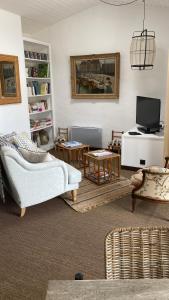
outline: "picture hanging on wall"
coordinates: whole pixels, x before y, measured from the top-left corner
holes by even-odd
[[[120,67],[120,53],[111,53],[107,54],[84,55],[80,56],[70,56],[71,70],[71,80],[72,98],[77,99],[119,99],[119,89]]]

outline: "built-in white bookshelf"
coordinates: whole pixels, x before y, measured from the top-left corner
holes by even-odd
[[[25,68],[28,97],[28,107],[29,111],[30,127],[31,137],[33,141],[37,143],[38,146],[46,150],[52,149],[54,146],[54,129],[55,127],[53,115],[53,96],[52,81],[51,58],[51,53],[50,44],[28,38],[23,38],[24,44]],[[49,142],[44,146],[42,137],[44,133],[49,137]]]

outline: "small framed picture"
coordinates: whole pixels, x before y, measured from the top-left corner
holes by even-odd
[[[34,58],[33,53],[32,51],[29,51],[29,58],[33,59]]]
[[[41,53],[37,53],[37,59],[39,59],[40,61],[41,57]]]
[[[33,58],[36,59],[37,59],[37,52],[33,52]]]
[[[24,51],[25,58],[29,58],[29,51],[24,50],[26,51]]]

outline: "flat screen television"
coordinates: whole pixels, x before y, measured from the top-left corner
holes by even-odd
[[[142,126],[137,129],[145,133],[154,133],[157,131],[159,131],[160,125],[160,113],[161,103],[160,99],[152,98],[147,97],[137,96],[136,115],[136,122],[139,126],[140,125]]]

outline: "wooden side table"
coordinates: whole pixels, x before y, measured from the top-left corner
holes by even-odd
[[[56,149],[58,153],[59,158],[76,167],[79,168],[83,167],[83,157],[84,153],[88,152],[89,150],[89,145],[87,145],[83,144],[75,147],[65,147],[64,144],[57,144],[56,147]]]
[[[98,151],[90,151],[92,152],[84,153],[84,177],[88,178],[90,180],[99,185],[104,183],[109,182],[114,179],[116,179],[120,177],[120,156],[119,154],[111,153],[107,155],[103,156],[97,156],[93,155]]]

